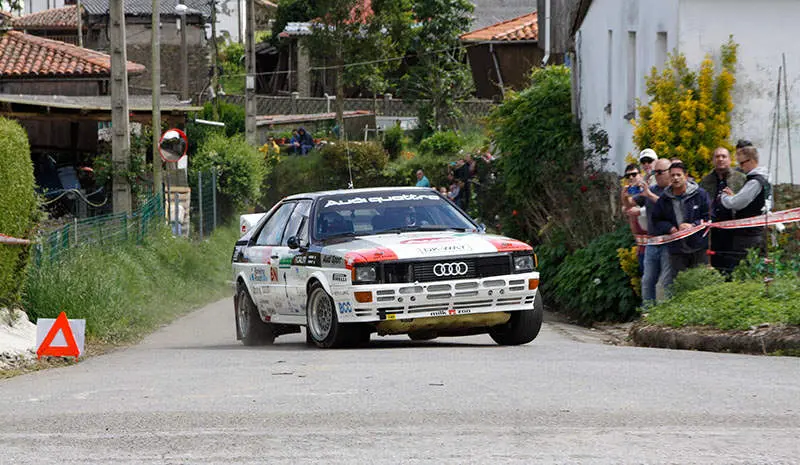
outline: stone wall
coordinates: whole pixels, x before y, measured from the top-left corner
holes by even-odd
[[[161,45],[161,82],[164,86],[161,91],[165,92],[180,94],[181,86],[181,47],[173,45]],[[208,47],[196,45],[188,47],[189,62],[188,63],[190,96],[195,97],[204,87],[208,83],[210,66]],[[129,84],[131,88],[131,93],[142,94],[150,94],[152,89],[151,74],[151,48],[147,45],[128,45],[128,60],[144,65],[147,69],[144,73],[134,76],[129,76]]]

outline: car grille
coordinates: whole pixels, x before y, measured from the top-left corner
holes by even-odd
[[[430,282],[437,281],[483,278],[511,274],[511,255],[495,255],[494,256],[465,258],[453,257],[444,257],[438,260],[406,262],[383,263],[382,282],[387,283]],[[464,268],[462,264],[466,265],[466,271],[462,273],[446,273],[442,276],[437,276],[433,268],[440,264],[459,264],[461,272]]]

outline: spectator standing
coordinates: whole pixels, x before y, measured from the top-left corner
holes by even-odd
[[[665,235],[688,229],[701,224],[710,218],[710,202],[706,191],[693,182],[688,180],[686,166],[682,163],[674,163],[670,165],[670,184],[655,204],[652,219],[656,235]],[[688,237],[668,243],[670,266],[671,270],[669,280],[672,281],[679,272],[708,262],[706,253],[707,245],[707,238],[700,231]]]
[[[628,219],[631,230],[634,235],[643,235],[647,234],[645,218],[640,218],[637,202],[637,198],[641,195],[644,190],[641,184],[644,184],[639,168],[636,164],[630,164],[626,166],[624,176],[625,182],[620,194],[621,209]],[[639,273],[642,274],[644,270],[644,262],[645,246],[638,246],[637,251],[637,255],[639,266]],[[635,207],[636,213],[632,213]]]
[[[638,160],[641,166],[642,174],[643,179],[647,185],[651,185],[655,183],[655,181],[652,172],[655,163],[658,159],[657,153],[652,149],[646,148],[640,152]]]
[[[765,214],[771,207],[771,185],[768,180],[768,173],[766,168],[759,166],[759,155],[757,149],[751,145],[736,149],[737,163],[746,174],[746,182],[738,193],[734,193],[730,186],[722,190],[721,203],[724,207],[732,210],[734,219],[749,218]],[[734,229],[732,243],[734,252],[738,252],[742,258],[748,249],[756,248],[763,252],[766,246],[763,234],[764,229],[760,227]]]
[[[671,284],[671,271],[668,245],[646,245],[644,255],[644,270],[642,280],[642,296],[645,307],[650,305],[664,294],[663,290],[667,289]],[[656,203],[670,183],[670,176],[669,172],[670,162],[666,159],[657,159],[654,164],[652,172],[656,183],[651,186],[644,182],[640,184],[644,191],[636,199],[637,206],[630,209],[627,213],[629,216],[647,217],[647,234],[654,234],[656,228],[652,218]]]
[[[725,221],[733,219],[733,212],[721,204],[721,199],[725,188],[729,188],[735,193],[740,191],[746,180],[746,176],[742,173],[731,168],[731,159],[729,151],[723,147],[718,147],[713,153],[714,170],[705,176],[700,182],[700,186],[707,191],[711,200],[711,216],[713,222]],[[710,247],[714,254],[710,257],[711,266],[726,274],[730,274],[738,261],[738,257],[733,251],[733,230],[712,228],[710,232]]]
[[[416,173],[417,180],[416,187],[431,187],[431,185],[428,179],[424,174],[423,170],[419,169]]]

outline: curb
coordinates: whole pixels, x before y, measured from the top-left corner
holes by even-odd
[[[795,355],[800,356],[800,326],[762,326],[745,331],[737,330],[726,331],[707,327],[696,327],[676,328],[654,325],[638,321],[630,330],[631,339],[636,346],[659,348],[752,354],[770,354],[778,352],[790,352],[786,355]]]

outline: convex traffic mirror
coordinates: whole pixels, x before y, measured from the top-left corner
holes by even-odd
[[[170,163],[177,163],[182,157],[186,155],[188,148],[188,139],[185,133],[179,129],[172,128],[163,133],[159,142],[159,152],[163,161]]]

